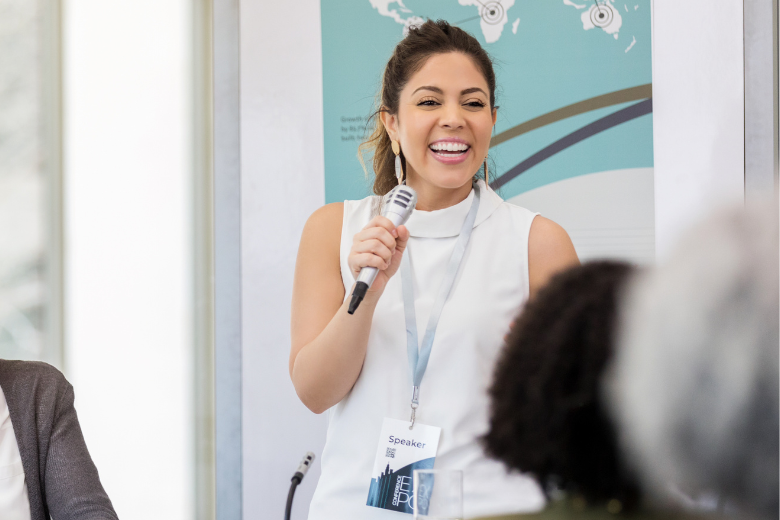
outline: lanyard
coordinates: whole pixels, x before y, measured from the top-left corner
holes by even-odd
[[[445,303],[450,293],[461,264],[472,232],[480,201],[480,187],[475,184],[475,195],[462,227],[457,242],[451,256],[436,299],[432,308],[423,340],[422,345],[419,345],[416,318],[412,272],[408,251],[403,256],[401,264],[401,276],[407,338],[407,351],[413,386],[411,421],[410,430],[414,426],[416,410],[419,405],[419,388],[426,370],[439,320]]]

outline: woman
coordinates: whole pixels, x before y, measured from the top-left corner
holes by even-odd
[[[373,152],[374,192],[381,197],[397,184],[395,161],[399,161],[401,179],[418,194],[416,209],[407,224],[396,229],[388,219],[377,215],[377,197],[327,205],[314,213],[305,226],[298,254],[292,308],[292,343],[289,370],[301,401],[316,414],[331,409],[327,440],[322,459],[322,475],[310,509],[310,519],[397,518],[391,512],[365,506],[376,479],[380,435],[390,420],[406,421],[417,435],[440,427],[435,466],[463,470],[465,515],[538,510],[544,504],[542,493],[531,477],[508,475],[500,464],[485,457],[478,440],[487,430],[487,387],[503,337],[518,309],[556,272],[579,261],[569,238],[561,227],[522,208],[505,203],[484,182],[490,138],[496,120],[495,77],[489,57],[472,36],[444,22],[427,21],[399,43],[385,69],[375,132],[364,146]],[[424,334],[436,299],[442,299],[445,273],[460,240],[467,242],[433,336]],[[346,312],[356,275],[365,266],[375,267],[380,271],[354,316]],[[422,352],[431,347],[427,371],[415,337],[419,327],[409,324],[410,317],[419,326]],[[424,377],[412,377],[410,366],[421,367]],[[405,256],[410,264],[398,273]],[[412,422],[412,403],[417,414]],[[469,216],[473,225],[463,226]]]

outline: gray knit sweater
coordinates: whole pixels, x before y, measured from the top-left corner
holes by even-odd
[[[97,470],[90,456],[81,431],[75,409],[73,388],[59,371],[50,365],[39,362],[0,360],[0,384],[6,399],[25,474],[32,520],[108,520],[117,520],[117,516],[107,495],[100,482]]]

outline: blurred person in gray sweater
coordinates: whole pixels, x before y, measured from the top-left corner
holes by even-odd
[[[107,495],[100,482],[97,470],[90,456],[82,434],[75,409],[73,388],[58,370],[44,362],[0,360],[0,520],[117,520],[117,516]]]
[[[737,517],[778,518],[778,393],[779,292],[778,259],[778,209],[776,205],[755,209],[737,209],[717,215],[685,235],[671,257],[656,268],[638,277],[631,285],[626,296],[609,387],[621,440],[645,489],[661,503],[689,497],[715,496],[720,509]]]

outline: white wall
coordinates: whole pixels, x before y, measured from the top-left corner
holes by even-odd
[[[653,79],[654,137],[655,155],[655,197],[656,251],[659,258],[663,258],[673,246],[680,233],[715,207],[725,203],[744,200],[744,131],[743,20],[742,1],[714,2],[703,0],[654,0]]]
[[[190,315],[191,290],[190,161],[190,11],[186,0],[165,1],[145,0],[68,0],[64,2],[64,98],[65,286],[66,373],[75,388],[76,406],[88,446],[120,519],[191,520],[192,513],[191,383],[192,345]]]
[[[241,23],[242,282],[243,298],[243,424],[244,518],[282,518],[290,479],[305,452],[310,450],[320,457],[325,437],[326,417],[313,415],[298,400],[288,374],[290,307],[294,264],[302,228],[309,215],[324,203],[321,44],[319,0],[302,0],[295,3],[293,16],[287,3],[258,0],[245,0],[240,3]],[[318,459],[296,494],[293,518],[306,519],[309,504],[319,472]]]

